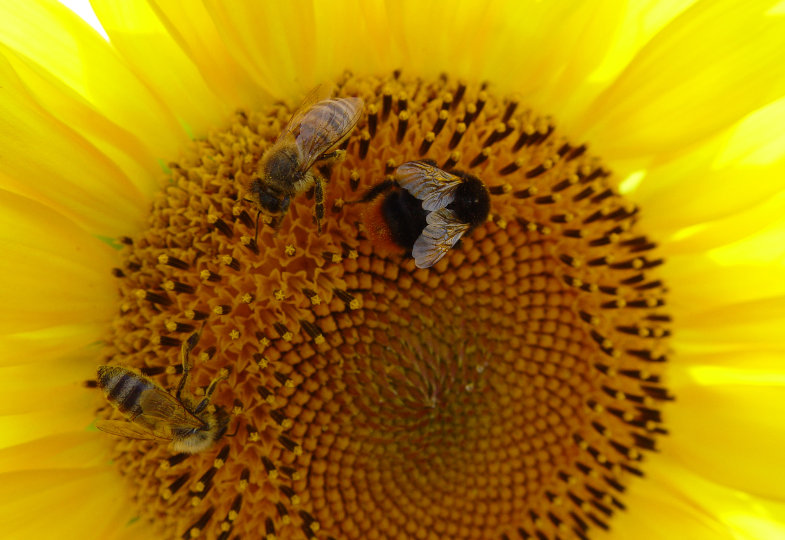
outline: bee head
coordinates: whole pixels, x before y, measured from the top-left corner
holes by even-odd
[[[452,209],[460,221],[470,224],[473,227],[482,223],[486,220],[490,210],[490,198],[489,193],[483,182],[476,177],[467,173],[459,172],[453,172],[464,180],[456,189],[454,199],[448,207]]]
[[[261,179],[257,178],[252,181],[248,190],[252,201],[257,204],[264,213],[271,214],[277,214],[282,213],[284,201],[284,195],[277,190],[273,185],[265,182]]]
[[[223,407],[217,406],[214,415],[214,421],[216,426],[214,440],[218,440],[226,433],[231,417]]]

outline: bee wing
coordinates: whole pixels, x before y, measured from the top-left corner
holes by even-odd
[[[167,441],[171,440],[171,436],[167,436],[166,432],[159,430],[149,430],[132,422],[122,421],[101,420],[96,422],[96,427],[100,430],[113,435],[134,439],[149,440],[156,440]]]
[[[306,112],[315,104],[320,101],[325,99],[329,99],[332,89],[332,85],[319,84],[310,91],[299,105],[291,117],[285,128],[279,136],[279,141],[291,134],[296,137],[298,129]]]
[[[345,140],[358,122],[363,111],[364,101],[358,97],[325,99],[310,107],[299,120],[299,124],[295,130],[296,142],[301,154],[300,171],[307,171],[321,155],[332,150]]]
[[[193,428],[199,428],[204,427],[204,422],[193,414],[180,402],[173,396],[159,388],[151,388],[142,393],[139,399],[139,404],[142,410],[141,417],[158,419],[172,427]]]
[[[415,263],[418,268],[429,268],[437,262],[450,250],[462,235],[469,229],[470,225],[460,221],[452,210],[442,208],[435,212],[432,212],[426,216],[427,225],[415,242],[412,251],[412,255],[415,259]]]
[[[448,173],[429,163],[421,161],[410,161],[399,166],[396,171],[396,179],[399,185],[415,197],[421,200],[423,209],[433,212],[445,207],[453,201],[455,191],[462,181],[460,177]]]

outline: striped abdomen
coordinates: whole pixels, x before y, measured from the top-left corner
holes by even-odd
[[[117,409],[129,419],[133,419],[143,412],[138,400],[144,392],[156,388],[155,384],[146,378],[126,368],[118,366],[105,366],[98,367],[98,384],[103,391],[107,400]]]

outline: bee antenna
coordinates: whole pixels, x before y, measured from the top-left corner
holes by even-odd
[[[239,430],[240,425],[239,418],[238,420],[235,424],[235,429],[233,433],[224,435],[225,437],[232,438],[236,436]]]

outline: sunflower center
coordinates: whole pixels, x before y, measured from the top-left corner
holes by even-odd
[[[336,85],[339,97],[362,96],[366,110],[345,145],[346,159],[314,170],[327,180],[322,234],[316,233],[313,192],[297,195],[277,231],[263,221],[256,238],[256,207],[244,197],[263,153],[277,138],[292,113],[285,105],[237,113],[229,127],[197,142],[186,157],[170,166],[171,180],[154,202],[147,229],[134,239],[125,239],[124,266],[116,270],[122,301],[106,349],[107,363],[136,369],[172,393],[182,372],[178,350],[201,327],[187,390],[198,398],[217,375],[232,372],[215,387],[212,405],[231,414],[227,433],[199,454],[173,454],[165,442],[122,439],[115,443],[116,465],[126,475],[141,518],[151,520],[166,536],[251,537],[263,532],[269,538],[586,538],[592,528],[609,528],[613,513],[624,509],[623,493],[631,475],[641,475],[642,451],[653,449],[662,428],[660,405],[671,397],[661,383],[670,319],[664,311],[664,286],[657,278],[655,247],[635,225],[638,209],[615,192],[610,170],[518,101],[496,97],[489,88],[449,80],[406,80],[396,73],[387,78],[343,76]],[[401,163],[428,158],[443,170],[467,172],[483,180],[491,195],[491,215],[429,269],[417,269],[407,250],[393,243],[379,200],[357,203],[369,189],[390,177]],[[120,419],[104,401],[99,417]]]

